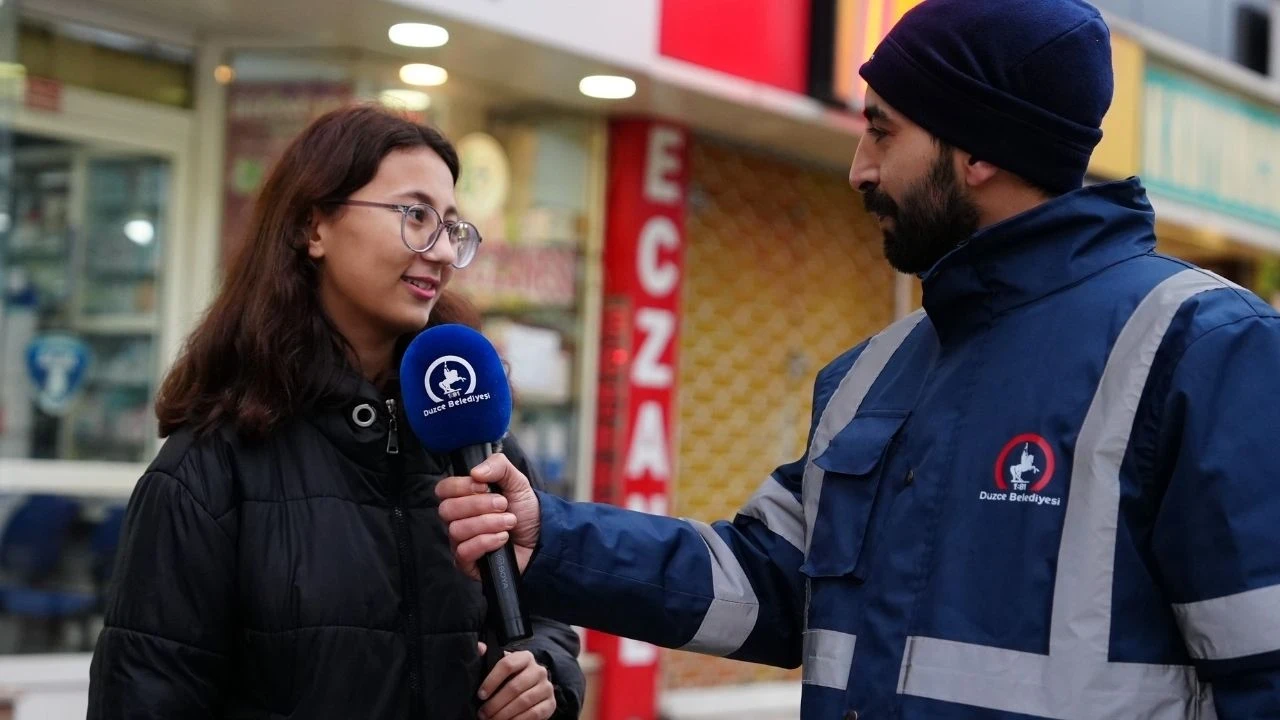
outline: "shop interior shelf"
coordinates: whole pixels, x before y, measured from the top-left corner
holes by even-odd
[[[157,332],[157,317],[149,314],[129,314],[105,315],[85,315],[78,318],[74,325],[76,331],[88,335],[150,335]]]

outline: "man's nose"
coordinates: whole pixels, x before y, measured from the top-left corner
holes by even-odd
[[[864,193],[869,189],[874,189],[879,183],[879,168],[871,150],[866,147],[867,140],[865,134],[860,141],[849,173],[849,186]]]

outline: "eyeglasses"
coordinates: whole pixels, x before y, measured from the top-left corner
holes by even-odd
[[[408,205],[355,200],[346,200],[333,203],[339,205],[381,208],[397,211],[402,214],[401,231],[402,242],[411,251],[420,254],[429,252],[442,234],[447,236],[455,254],[452,266],[459,269],[465,268],[474,260],[482,240],[479,232],[474,225],[465,221],[444,221],[433,207],[424,203]]]

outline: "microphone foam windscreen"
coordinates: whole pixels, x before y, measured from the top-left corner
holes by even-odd
[[[512,397],[505,369],[493,345],[480,333],[464,325],[447,324],[430,328],[420,334],[409,344],[401,363],[400,379],[406,414],[412,430],[426,448],[435,453],[447,454],[464,447],[500,441],[508,431],[512,412]]]

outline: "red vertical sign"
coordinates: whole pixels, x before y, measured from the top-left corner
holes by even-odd
[[[685,203],[688,173],[688,134],[683,128],[658,121],[632,119],[611,121],[604,279],[605,309],[603,321],[594,499],[657,514],[666,514],[676,451],[675,407],[679,329],[679,309],[683,271]],[[599,720],[652,720],[657,716],[658,652],[654,646],[591,631],[587,646],[602,658]]]

